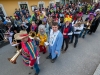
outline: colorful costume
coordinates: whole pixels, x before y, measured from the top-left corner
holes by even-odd
[[[40,70],[36,61],[37,60],[38,52],[36,47],[33,41],[29,38],[28,38],[27,42],[22,42],[24,41],[21,42],[22,52],[22,56],[24,64],[28,66],[33,67],[33,65],[36,71],[35,75],[39,75],[38,74]],[[14,36],[16,40],[20,40],[26,38],[24,37],[28,37],[28,35],[26,31],[19,31],[21,32],[14,35],[16,36]]]
[[[65,24],[64,25],[63,25],[61,30],[63,34],[63,44],[62,48],[63,52],[64,52],[68,49],[69,39],[70,41],[70,36],[72,36],[71,31],[72,33],[72,23],[71,25],[72,18],[66,17],[65,20]],[[63,50],[64,46],[64,42],[66,46],[64,50]],[[70,24],[66,24],[68,21],[69,23]],[[70,35],[69,36],[69,34],[70,34]]]
[[[37,35],[37,38],[38,36],[40,40],[39,44],[40,52],[46,53],[46,48],[44,44],[45,41],[46,43],[47,39],[47,35],[45,31],[45,27],[44,25],[40,25],[39,27],[39,31]],[[44,31],[45,32],[41,33],[40,29],[43,29]]]

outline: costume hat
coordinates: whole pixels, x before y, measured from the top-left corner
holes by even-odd
[[[23,31],[19,31],[21,32],[15,34],[14,36],[15,40],[20,40],[26,37],[28,37],[27,31],[21,30]]]

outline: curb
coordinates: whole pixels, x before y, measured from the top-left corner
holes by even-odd
[[[2,41],[1,43],[0,41],[0,48],[1,48],[9,44],[9,41],[5,42],[6,41]]]
[[[100,75],[100,63],[99,65],[93,75]]]

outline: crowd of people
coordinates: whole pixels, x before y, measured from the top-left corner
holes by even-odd
[[[18,49],[22,49],[22,54],[23,60],[25,64],[31,67],[35,66],[34,67],[36,71],[35,75],[38,75],[40,71],[40,70],[36,61],[37,57],[39,56],[39,52],[42,52],[43,54],[47,53],[48,50],[49,54],[46,58],[47,59],[51,59],[51,61],[53,64],[59,55],[60,55],[61,51],[64,53],[67,51],[68,47],[69,44],[73,43],[75,36],[74,48],[76,48],[78,41],[78,40],[80,37],[85,38],[87,34],[92,35],[90,34],[95,33],[99,25],[100,19],[100,3],[91,3],[93,4],[85,3],[81,3],[79,2],[78,4],[74,4],[74,3],[58,6],[54,5],[53,7],[49,8],[35,9],[32,15],[30,14],[29,10],[24,8],[20,10],[16,9],[15,10],[14,17],[6,17],[6,19],[3,23],[5,26],[6,31],[10,34],[9,37],[7,33],[7,35],[11,45],[12,45],[13,40],[17,40],[17,43],[19,43],[19,45]],[[87,16],[84,22],[83,18],[84,14],[88,14],[88,18]],[[39,51],[40,50],[38,53],[37,47],[39,47]]]

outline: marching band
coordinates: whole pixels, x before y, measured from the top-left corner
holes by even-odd
[[[39,63],[39,55],[41,51],[44,54],[48,52],[49,52],[49,55],[45,58],[50,59],[51,59],[51,62],[54,63],[56,59],[57,59],[60,54],[60,52],[64,53],[67,51],[69,42],[70,43],[73,43],[74,37],[75,37],[74,47],[75,49],[78,44],[78,41],[79,37],[85,38],[86,36],[86,34],[90,34],[95,33],[99,25],[100,19],[100,9],[96,9],[94,13],[92,12],[87,14],[89,15],[85,20],[85,21],[82,19],[84,15],[79,12],[76,12],[76,18],[75,15],[71,14],[73,12],[74,14],[75,10],[74,9],[64,7],[60,8],[57,8],[57,9],[55,12],[52,7],[52,11],[48,10],[50,12],[46,13],[46,10],[43,9],[41,12],[39,10],[35,10],[31,17],[30,17],[27,12],[27,16],[24,15],[20,20],[18,16],[15,16],[14,25],[9,21],[7,24],[7,31],[4,35],[4,40],[7,41],[7,39],[8,39],[11,45],[17,47],[17,51],[15,55],[12,58],[8,58],[8,59],[11,63],[16,64],[16,61],[19,55],[21,55],[23,60],[24,64],[32,68],[35,68],[35,72],[36,71],[35,75],[38,75],[40,71],[40,69],[38,65]],[[28,19],[28,20],[24,18],[27,17]],[[48,14],[50,15],[45,15]],[[64,47],[65,44],[65,49]],[[38,63],[37,61],[38,58]],[[72,11],[74,10],[74,12]],[[39,47],[39,51],[38,49]],[[65,10],[66,9],[68,10]]]

